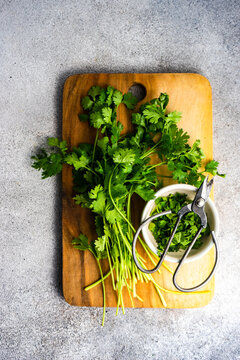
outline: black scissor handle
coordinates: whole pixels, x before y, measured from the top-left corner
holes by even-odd
[[[179,271],[192,248],[198,237],[203,228],[204,227],[200,227],[200,228],[189,246],[180,261],[174,273],[173,277],[173,281],[174,285],[179,291],[184,292],[192,292],[201,288],[208,283],[214,274],[215,272],[218,261],[218,243],[215,236],[214,231],[211,231],[212,240],[214,244],[215,248],[215,262],[213,268],[211,272],[205,280],[200,284],[194,287],[190,288],[183,288],[179,286],[176,280],[176,277]]]
[[[140,226],[135,234],[132,245],[132,252],[134,261],[138,269],[144,273],[151,274],[155,272],[159,269],[163,262],[173,239],[177,229],[180,221],[183,215],[179,213],[176,223],[166,246],[156,266],[152,269],[144,269],[139,263],[137,259],[136,252],[136,244],[138,237],[144,226],[145,226],[152,221],[157,218],[171,213],[170,210],[152,216],[146,219]],[[204,227],[205,226],[201,226],[181,259],[173,275],[173,284],[179,291],[184,292],[192,292],[201,288],[209,282],[215,272],[218,261],[218,244],[215,236],[214,231],[211,231],[212,240],[215,246],[215,262],[213,268],[211,272],[205,280],[200,284],[194,287],[190,288],[183,288],[179,286],[176,280],[177,275],[185,261],[195,243],[197,239]]]
[[[156,266],[152,269],[151,270],[142,268],[137,259],[136,252],[136,244],[138,237],[144,226],[145,226],[152,221],[157,218],[171,213],[171,209],[167,211],[163,212],[152,216],[146,219],[140,226],[135,234],[132,245],[132,252],[134,261],[138,269],[143,272],[149,274],[151,274],[155,272],[159,269],[163,262],[166,256],[168,250],[170,246],[178,226],[181,219],[181,216],[179,216],[167,244],[165,249],[160,258],[159,261]]]

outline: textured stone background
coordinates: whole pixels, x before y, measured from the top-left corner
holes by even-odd
[[[239,181],[239,24],[240,4],[239,0],[189,1],[185,0],[165,1],[124,0],[120,1],[44,0],[0,0],[0,106],[1,138],[0,177],[1,205],[0,209],[1,259],[1,298],[0,309],[1,333],[0,358],[8,360],[17,359],[74,359],[164,359],[172,360],[179,359],[240,359],[239,231],[240,192]],[[100,328],[102,309],[71,307],[63,300],[61,286],[60,179],[41,181],[40,175],[30,167],[30,155],[51,135],[61,135],[61,97],[64,80],[70,73],[103,72],[194,72],[202,74],[210,80],[213,90],[214,156],[221,164],[221,171],[229,173],[226,179],[216,179],[215,198],[221,217],[221,262],[216,278],[216,293],[213,301],[205,308],[193,310],[128,309],[125,317],[121,314],[116,318],[114,309],[108,309],[106,325]]]

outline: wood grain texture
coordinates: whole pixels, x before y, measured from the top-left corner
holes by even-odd
[[[159,96],[159,92],[165,92],[169,94],[170,100],[167,111],[177,110],[182,112],[182,118],[179,125],[190,134],[190,141],[191,145],[196,139],[201,139],[201,146],[206,155],[206,161],[212,160],[212,101],[211,88],[207,79],[197,74],[83,74],[70,76],[65,82],[63,98],[63,139],[67,140],[70,147],[76,146],[81,142],[94,142],[95,131],[89,127],[87,123],[79,122],[78,115],[82,110],[80,102],[81,98],[86,95],[91,86],[113,86],[124,93],[135,83],[139,83],[145,86],[147,93],[142,103]],[[73,194],[72,185],[72,172],[71,167],[67,166],[63,168],[62,181],[62,223],[63,245],[63,292],[66,300],[70,305],[87,306],[102,306],[103,301],[101,284],[88,292],[84,291],[84,287],[99,279],[99,273],[96,262],[89,252],[84,252],[74,249],[71,244],[72,238],[76,236],[81,232],[85,233],[91,241],[95,239],[94,222],[93,217],[88,209],[83,209],[76,205],[72,199]],[[214,251],[213,249],[201,259],[185,265],[179,277],[179,284],[186,287],[193,286],[203,281],[211,270],[214,260]],[[169,308],[191,308],[204,306],[209,303],[214,293],[214,278],[203,288],[211,290],[209,294],[163,294]],[[144,299],[144,303],[135,299],[135,307],[162,307],[162,304],[152,285],[139,283],[137,287],[138,294]],[[165,288],[174,290],[171,274],[162,267],[161,274],[153,275],[159,284]],[[110,276],[105,282],[106,288],[106,305],[110,307],[116,307],[116,295],[112,288]],[[117,113],[124,126],[124,132],[131,130],[130,113],[121,104]],[[132,210],[134,224],[139,225],[141,213],[144,203],[139,200],[134,202]],[[128,295],[124,292],[124,302],[126,307],[132,307]],[[106,261],[103,265],[104,273],[108,270]],[[175,269],[176,265],[167,263],[170,268]],[[167,174],[167,168],[160,171]],[[173,182],[166,180],[165,185]]]

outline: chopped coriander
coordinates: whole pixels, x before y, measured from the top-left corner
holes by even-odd
[[[155,201],[156,206],[150,215],[154,215],[164,211],[171,210],[171,214],[165,215],[154,220],[150,223],[149,228],[153,234],[158,246],[158,250],[159,256],[165,248],[176,223],[177,219],[177,212],[184,206],[191,202],[187,198],[186,194],[175,193],[177,194],[171,194],[166,197],[158,197]],[[172,242],[169,248],[169,252],[176,252],[180,250],[180,249],[185,250],[189,246],[201,224],[200,219],[195,213],[188,213],[182,218]],[[193,249],[197,249],[200,248],[203,242],[203,237],[210,234],[209,224],[205,229],[203,229],[200,235],[194,244]]]

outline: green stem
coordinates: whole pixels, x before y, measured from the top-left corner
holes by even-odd
[[[118,315],[119,308],[120,302],[121,298],[120,300],[120,296],[122,289],[122,287],[120,283],[118,283],[118,298],[116,311],[116,315]]]
[[[154,266],[156,265],[156,263],[153,259],[150,253],[150,249],[148,247],[140,237],[139,240],[141,244],[141,245],[146,253],[147,253],[148,256]]]
[[[161,140],[159,140],[156,144],[143,154],[140,158],[141,159],[142,159],[148,156],[153,153],[156,148],[159,144]]]
[[[132,190],[133,186],[131,186],[128,196],[127,205],[127,217],[130,222],[131,220],[131,202]],[[129,228],[130,230],[130,227]]]
[[[143,180],[144,181],[138,180],[126,180],[125,183],[129,182],[130,183],[135,182],[142,183],[140,182],[148,183],[154,186],[156,185],[152,182]],[[132,197],[132,194],[131,195]]]
[[[117,206],[112,196],[111,191],[111,183],[114,172],[117,166],[118,165],[116,165],[110,177],[109,182],[109,195],[112,202],[114,206],[118,212],[122,217],[128,224],[133,231],[133,232],[137,232],[131,223],[120,210]],[[142,241],[140,237],[137,238],[140,240],[141,244],[148,255],[153,264],[155,264],[155,263],[149,253],[150,250],[150,253],[156,257],[158,256],[155,254],[149,249],[149,252],[148,250],[145,245],[143,241]],[[135,290],[134,287],[133,290]],[[166,268],[168,269],[167,266]]]
[[[115,228],[115,232],[117,240],[119,251],[121,262],[119,263],[123,264],[123,256],[121,247],[119,238],[118,234],[116,230],[116,225]]]
[[[148,181],[145,182],[148,183],[154,186],[156,186],[156,184],[152,182]]]
[[[127,248],[131,255],[132,251],[131,246],[128,241],[126,241],[124,234],[123,234],[121,226],[119,222],[117,222],[117,227],[125,244]]]
[[[93,288],[99,284],[103,281],[110,275],[114,268],[114,265],[112,268],[112,270],[110,270],[106,275],[105,274],[103,278],[101,278],[95,282],[86,287],[85,288],[85,289],[83,290],[88,291]]]
[[[162,165],[166,165],[168,163],[166,162],[160,162],[162,163],[155,164],[147,168],[150,170],[154,168]]]
[[[132,306],[134,309],[134,304],[132,296],[130,291],[132,290],[127,282],[126,283],[126,284],[129,296]]]
[[[112,279],[112,285],[114,290],[116,290],[115,281],[113,272],[114,264],[112,267],[112,263],[109,252],[109,244],[108,241],[106,244],[106,248],[108,260],[110,268],[111,277]]]
[[[100,262],[98,258],[96,256],[96,258],[98,265],[101,277],[102,282],[103,296],[103,313],[102,322],[102,326],[104,326],[105,317],[106,309],[106,301],[105,286],[103,274]]]
[[[136,297],[139,301],[144,302],[144,300],[137,294],[135,294],[135,299]]]
[[[92,160],[92,166],[94,161],[95,156],[96,146],[99,134],[99,129],[97,129],[96,135],[94,143],[93,153]]]
[[[133,297],[137,296],[136,295],[136,286],[135,282],[136,284],[135,271],[135,267],[133,261],[132,264],[132,281]]]
[[[118,296],[117,309],[116,314],[118,314],[119,308],[120,303],[122,308],[123,314],[125,313],[122,291],[123,283],[124,282],[125,284],[126,280],[126,276],[124,276],[126,261],[123,261],[123,255],[119,237],[117,231],[116,232],[117,228],[115,224],[115,231],[119,249],[120,257],[121,261],[120,262],[121,265],[119,271],[118,291]]]
[[[160,290],[158,285],[151,274],[143,274],[145,280],[146,282],[146,279],[150,280],[153,284],[159,296],[164,307],[167,307],[167,304]],[[141,266],[144,266],[142,263]]]
[[[85,167],[86,169],[91,172],[95,175],[97,176],[99,175],[90,168],[86,166]]]
[[[110,177],[108,186],[109,194],[111,200],[113,205],[114,205],[115,208],[121,216],[129,225],[134,232],[135,232],[135,229],[134,228],[127,218],[121,211],[118,207],[114,200],[112,196],[111,189],[111,184],[113,175],[117,166],[117,164],[114,168]]]
[[[162,294],[159,289],[154,282],[155,291],[156,290],[159,296],[164,307],[167,307],[167,304]]]
[[[122,309],[123,314],[125,314],[125,310],[123,298],[122,292],[122,288],[121,287],[120,298]]]
[[[110,256],[109,250],[110,246],[109,241],[107,238],[106,244],[106,248],[108,260],[110,268],[112,281],[113,289],[116,290],[115,281],[113,271],[114,265],[114,263],[112,267],[112,260]],[[111,232],[108,227],[104,218],[103,219],[104,225],[108,230],[109,231]]]

